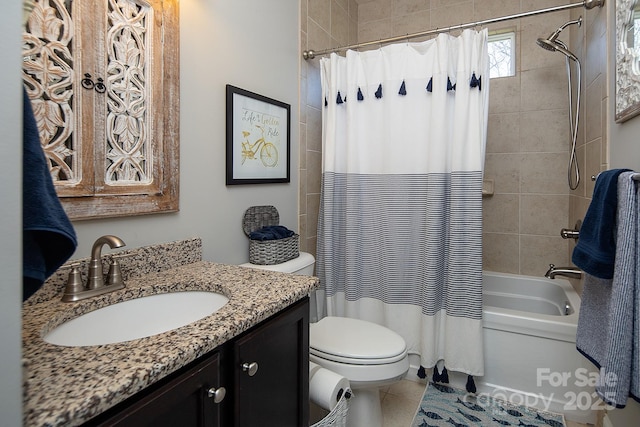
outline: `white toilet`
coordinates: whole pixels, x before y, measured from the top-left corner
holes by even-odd
[[[315,363],[348,379],[353,390],[353,396],[350,401],[347,422],[347,427],[382,427],[382,421],[379,388],[402,379],[409,367],[406,343],[400,335],[383,326],[357,319],[330,316],[310,325],[310,361]],[[246,263],[240,266],[304,275],[313,275],[315,260],[312,254],[301,252],[300,256],[284,263],[273,265],[258,265]]]

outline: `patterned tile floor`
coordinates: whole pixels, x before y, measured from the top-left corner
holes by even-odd
[[[410,426],[416,411],[424,393],[426,383],[420,383],[408,380],[403,380],[386,388],[381,391],[382,409],[384,421],[384,427],[405,427]],[[567,421],[566,423],[567,427],[587,427],[591,425]]]

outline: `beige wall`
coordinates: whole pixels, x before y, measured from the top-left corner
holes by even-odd
[[[507,29],[516,31],[516,77],[492,79],[485,176],[495,181],[495,194],[484,199],[484,269],[504,272],[537,275],[544,274],[550,262],[559,265],[569,264],[573,243],[559,237],[560,229],[572,225],[584,215],[594,184],[587,178],[606,168],[606,145],[603,132],[606,97],[605,83],[606,33],[605,11],[575,9],[493,24],[489,31]],[[302,47],[318,50],[349,43],[361,42],[502,16],[569,3],[565,0],[529,0],[515,1],[493,0],[368,0],[350,1],[302,0],[302,12],[309,11],[302,19]],[[302,106],[307,108],[301,115],[301,141],[306,141],[306,149],[301,148],[301,223],[306,234],[306,250],[315,252],[315,235],[319,197],[321,153],[319,74],[316,60],[302,62]],[[583,180],[577,191],[570,193],[566,178],[569,149],[567,75],[563,55],[541,49],[534,42],[539,37],[545,37],[571,18],[583,14],[586,25],[562,34],[562,39],[571,43],[583,63],[583,103],[578,152]],[[589,49],[584,48],[584,39],[589,41]]]
[[[569,217],[569,224],[573,225],[579,219],[583,219],[590,202],[595,182],[590,178],[600,172],[610,168],[607,135],[607,127],[610,120],[607,106],[609,101],[607,82],[607,34],[608,8],[599,8],[586,12],[579,9],[572,10],[572,15],[574,19],[582,15],[585,23],[579,30],[572,32],[571,45],[582,61],[583,66],[582,99],[580,130],[578,141],[578,158],[581,169],[582,180],[580,186],[570,194]],[[574,284],[581,292],[581,284],[574,280]],[[569,251],[573,251],[574,244],[569,244]]]
[[[299,225],[301,240],[301,250],[316,254],[316,236],[320,198],[322,150],[321,143],[321,89],[318,59],[306,61],[301,58],[300,101],[300,212]],[[357,42],[358,14],[358,5],[356,0],[301,0],[301,51],[310,48],[317,50],[327,49],[336,46],[343,46]]]

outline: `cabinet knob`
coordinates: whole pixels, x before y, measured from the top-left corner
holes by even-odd
[[[226,390],[224,387],[220,387],[217,389],[213,387],[212,387],[207,390],[207,396],[214,399],[214,403],[221,403],[224,398],[226,394]]]
[[[253,376],[257,373],[258,369],[258,364],[257,362],[253,362],[249,363],[245,362],[242,366],[242,370],[248,373],[249,376]]]

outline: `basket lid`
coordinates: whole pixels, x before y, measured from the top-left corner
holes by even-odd
[[[279,214],[276,208],[270,205],[266,205],[262,206],[251,206],[244,212],[242,224],[244,233],[248,236],[254,231],[266,226],[279,225]]]

